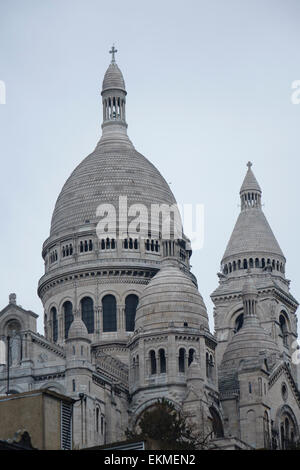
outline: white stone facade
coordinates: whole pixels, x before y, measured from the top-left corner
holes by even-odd
[[[240,448],[286,447],[299,439],[300,405],[296,367],[292,360],[297,334],[297,302],[290,293],[289,282],[285,277],[285,258],[262,211],[261,204],[261,191],[250,165],[241,189],[241,212],[222,260],[218,287],[213,293],[215,329],[214,336],[209,330],[207,312],[189,264],[191,250],[189,241],[184,235],[179,239],[162,239],[159,226],[150,229],[145,237],[128,235],[119,196],[126,196],[128,205],[141,204],[150,210],[152,204],[175,205],[176,201],[168,185],[159,172],[147,159],[137,152],[127,135],[125,81],[113,58],[104,78],[102,89],[103,115],[102,136],[94,151],[80,163],[66,182],[57,200],[52,218],[50,235],[43,245],[45,272],[38,285],[38,292],[44,307],[44,336],[36,332],[37,315],[18,306],[15,294],[10,295],[8,304],[0,313],[0,337],[3,351],[0,369],[0,394],[48,388],[74,398],[73,444],[75,448],[88,447],[124,440],[126,429],[136,427],[143,412],[153,406],[158,399],[164,397],[189,416],[196,430],[214,445],[230,446],[232,441],[240,443]],[[118,236],[98,237],[99,204],[113,204],[118,216]],[[9,351],[9,370],[5,363]]]

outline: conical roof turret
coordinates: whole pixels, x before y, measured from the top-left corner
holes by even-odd
[[[257,258],[260,267],[264,267],[264,263],[267,264],[268,258],[272,264],[274,259],[275,266],[282,266],[285,262],[285,257],[262,210],[261,203],[261,189],[252,170],[252,165],[249,161],[247,172],[240,190],[241,206],[241,211],[238,218],[222,259],[223,265],[229,262],[247,259],[251,257],[253,262]],[[249,265],[241,267],[247,269]]]

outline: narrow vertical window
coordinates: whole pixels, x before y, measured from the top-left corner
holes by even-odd
[[[156,357],[155,351],[151,350],[150,353],[150,361],[151,373],[152,375],[156,374],[157,370]]]
[[[84,297],[81,301],[81,303],[82,319],[87,329],[88,333],[93,333],[94,331],[94,311],[93,300],[89,297]]]
[[[138,303],[138,299],[139,300],[137,296],[133,294],[131,294],[126,297],[125,302],[125,315],[126,331],[134,331],[135,325],[135,321],[136,311]]]
[[[164,349],[160,349],[159,352],[160,368],[160,373],[166,373],[166,360],[165,351]]]
[[[68,334],[70,326],[73,320],[72,304],[70,301],[66,301],[63,305],[65,330],[65,338],[68,338]]]
[[[99,409],[97,406],[96,411],[96,431],[98,434],[99,430]]]
[[[112,332],[117,331],[117,317],[116,300],[114,296],[109,294],[102,298],[103,323],[103,332]]]
[[[57,311],[55,307],[52,307],[51,309],[51,313],[50,313],[52,321],[52,336],[53,342],[56,342],[58,338],[58,326]]]
[[[185,355],[186,353],[184,348],[181,348],[179,351],[178,363],[179,367],[179,372],[185,372]]]
[[[192,362],[193,362],[195,354],[195,350],[194,349],[190,349],[189,352],[188,361],[188,365],[189,367]]]

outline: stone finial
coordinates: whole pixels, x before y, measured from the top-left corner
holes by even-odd
[[[9,304],[13,304],[16,305],[16,295],[15,293],[11,293],[10,295],[9,293]]]
[[[248,161],[247,166],[249,170],[251,169],[252,165],[253,165],[251,161]]]

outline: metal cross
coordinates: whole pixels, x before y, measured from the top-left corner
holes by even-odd
[[[115,53],[117,52],[117,48],[116,50],[113,44],[111,51],[110,49],[109,53],[112,54],[112,61],[110,62],[115,63]]]
[[[249,161],[247,164],[248,169],[250,169],[252,166],[253,165],[252,162]]]

